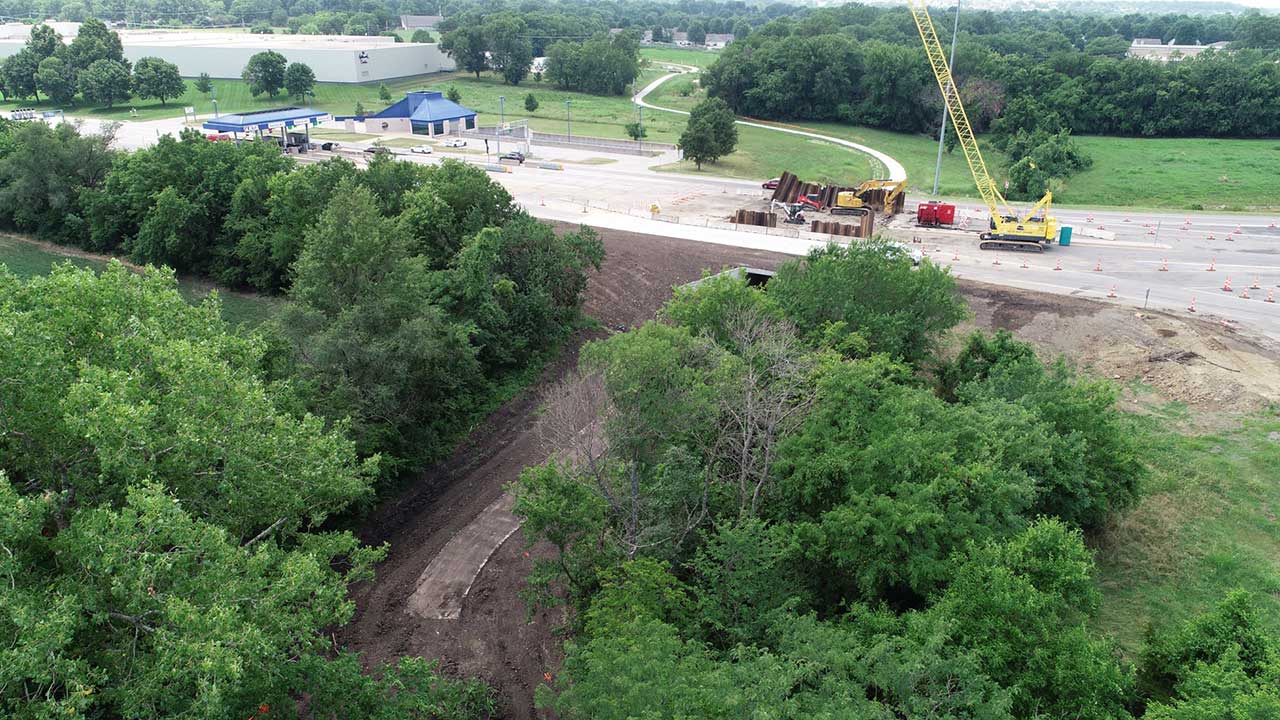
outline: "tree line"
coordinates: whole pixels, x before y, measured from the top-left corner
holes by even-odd
[[[1247,594],[1232,594],[1219,607],[1183,626],[1157,627],[1137,662],[1121,657],[1113,643],[1090,628],[1100,600],[1087,539],[1111,517],[1134,506],[1144,472],[1129,418],[1116,408],[1116,389],[1058,362],[1046,364],[1008,333],[974,334],[950,361],[937,355],[943,335],[967,315],[948,272],[926,261],[917,271],[900,248],[873,243],[822,248],[782,266],[764,290],[727,275],[677,290],[657,321],[584,347],[578,372],[547,398],[542,428],[561,448],[548,462],[527,469],[513,489],[528,543],[550,543],[556,555],[536,563],[530,586],[541,603],[568,603],[573,633],[559,677],[537,691],[540,706],[566,718],[776,717],[781,718],[1138,718],[1261,717],[1280,710],[1278,649]],[[582,430],[581,417],[603,418]]]
[[[446,678],[431,662],[410,657],[364,674],[359,658],[331,645],[326,630],[351,619],[348,584],[367,579],[386,548],[362,547],[350,533],[333,531],[334,518],[363,514],[389,480],[437,459],[577,325],[587,273],[602,261],[602,245],[589,229],[559,234],[528,216],[481,170],[453,161],[430,167],[376,157],[364,172],[342,159],[301,167],[266,144],[211,142],[193,131],[132,154],[112,151],[109,136],[81,135],[74,126],[0,122],[0,227],[147,263],[144,273],[113,263],[103,274],[62,265],[47,277],[22,281],[0,266],[0,407],[0,573],[7,581],[0,602],[0,713],[7,717],[334,717],[475,719],[493,717],[494,698],[483,684]],[[193,307],[177,291],[174,270],[285,293],[288,299],[278,317],[256,329],[228,327],[215,297]]]
[[[483,71],[491,71],[502,77],[506,84],[517,85],[530,75],[535,57],[547,57],[545,68],[534,73],[535,81],[546,77],[562,89],[602,95],[623,95],[640,72],[639,37],[635,32],[624,32],[609,36],[599,21],[546,12],[489,12],[477,9],[450,18],[440,26],[442,33],[440,47],[454,60],[458,67],[479,77]]]
[[[124,58],[120,37],[100,21],[92,20],[83,24],[76,38],[68,45],[53,28],[43,24],[35,25],[24,48],[0,64],[0,94],[10,101],[33,98],[38,101],[41,93],[57,104],[72,104],[78,92],[86,103],[108,107],[134,97],[158,99],[163,106],[169,99],[182,97],[188,91],[176,65],[155,57],[141,57],[134,66]],[[269,50],[251,56],[241,74],[254,97],[264,93],[274,98],[282,89],[300,99],[313,90],[316,80],[313,70],[304,63],[288,63],[283,55]],[[194,83],[195,90],[208,94],[213,89],[211,77],[205,72]]]
[[[1052,133],[1064,127],[1077,134],[1134,135],[1152,137],[1266,137],[1280,134],[1280,41],[1252,50],[1248,41],[1230,52],[1209,52],[1178,62],[1162,63],[1123,57],[1129,43],[1109,19],[1097,18],[1086,30],[1081,16],[1035,15],[1040,24],[1031,24],[1029,13],[964,14],[953,70],[975,130],[986,131],[1014,98],[1032,98],[1037,115]],[[702,78],[709,93],[725,100],[739,114],[775,119],[835,120],[906,132],[936,132],[942,104],[911,17],[904,9],[851,5],[816,11],[801,20],[781,19],[756,30],[744,43],[732,43]],[[1280,36],[1280,18],[1249,15],[1246,20]],[[950,23],[938,13],[934,22],[948,43]]]
[[[27,44],[17,53],[5,59],[0,68],[0,93],[9,101],[39,98],[41,93],[58,104],[71,104],[79,94],[86,103],[108,107],[134,96],[158,99],[163,104],[169,99],[180,97],[187,91],[175,65],[156,57],[141,57],[134,66],[124,58],[120,38],[99,20],[89,20],[82,25],[76,38],[69,45],[48,25],[40,24],[33,27]]]

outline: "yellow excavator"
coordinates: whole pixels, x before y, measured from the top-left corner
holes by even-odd
[[[1054,242],[1057,235],[1057,221],[1050,214],[1053,193],[1047,193],[1025,214],[1019,215],[1002,195],[986,166],[951,74],[950,68],[927,10],[924,0],[907,0],[945,104],[977,188],[990,212],[989,231],[980,236],[980,249],[1044,251],[1045,246]]]

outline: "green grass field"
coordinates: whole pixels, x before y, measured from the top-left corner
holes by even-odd
[[[624,126],[639,119],[637,108],[630,100],[630,96],[599,96],[559,90],[547,81],[539,83],[528,80],[515,87],[503,84],[500,79],[487,74],[478,80],[473,76],[459,77],[430,84],[427,89],[446,90],[452,85],[461,93],[461,104],[480,112],[478,122],[484,126],[499,122],[499,97],[505,97],[505,121],[528,119],[530,127],[536,131],[563,134],[567,131],[565,100],[570,101],[572,133],[576,135],[618,139],[628,139]],[[647,131],[646,140],[657,142],[675,142],[685,125],[684,116],[653,111],[644,113],[644,123]],[[650,68],[643,73],[634,86],[641,87],[663,74]],[[531,92],[540,104],[531,114],[524,109],[524,99]]]
[[[1097,626],[1118,639],[1124,651],[1131,653],[1142,645],[1142,636],[1148,626],[1176,623],[1210,607],[1232,589],[1240,586],[1254,594],[1271,629],[1280,633],[1280,483],[1280,410],[1274,409],[1246,419],[1240,427],[1208,435],[1186,436],[1156,427],[1175,425],[1186,417],[1186,408],[1172,404],[1153,417],[1140,419],[1149,428],[1143,432],[1143,456],[1153,469],[1139,504],[1108,530],[1097,550],[1099,587],[1104,598]]]
[[[641,57],[649,60],[654,63],[669,62],[700,67],[706,67],[717,61],[720,52],[694,49],[646,47],[640,50]]]
[[[657,167],[660,171],[765,180],[779,175],[787,169],[807,180],[828,183],[849,183],[872,177],[880,163],[867,155],[846,150],[823,141],[792,136],[759,128],[738,126],[739,150],[713,164],[705,164],[700,172],[691,160]]]
[[[208,296],[210,292],[216,290],[221,300],[223,317],[232,324],[257,325],[273,316],[283,301],[277,298],[236,292],[217,288],[206,281],[189,278],[179,278],[179,292],[190,302],[196,303]],[[54,252],[42,245],[11,236],[0,235],[0,262],[16,275],[23,278],[48,274],[55,263],[69,262],[74,265],[100,271],[107,265],[102,259],[82,257]]]

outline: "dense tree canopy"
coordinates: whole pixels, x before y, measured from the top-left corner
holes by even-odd
[[[579,375],[553,393],[543,423],[572,437],[548,463],[528,470],[515,490],[528,541],[548,540],[557,552],[531,576],[542,602],[569,601],[576,633],[556,685],[539,690],[540,703],[566,717],[755,717],[1127,718],[1158,685],[1167,698],[1178,676],[1204,657],[1232,659],[1222,639],[1199,639],[1216,621],[1164,641],[1146,665],[1164,670],[1140,672],[1089,624],[1100,602],[1085,534],[1133,503],[1143,471],[1110,387],[1083,377],[1060,362],[1047,367],[1009,334],[974,335],[952,360],[937,358],[937,341],[965,315],[948,273],[927,261],[914,271],[910,259],[883,243],[825,249],[784,265],[762,291],[730,276],[678,290],[659,320],[584,348]],[[1264,702],[1267,674],[1253,629],[1233,631],[1253,665],[1222,665],[1244,702]],[[875,286],[877,275],[908,285],[901,296]],[[571,422],[592,412],[605,419],[597,428]],[[1245,611],[1236,611],[1236,627],[1249,625]]]
[[[100,275],[63,264],[47,277],[22,282],[0,266],[0,331],[7,339],[0,352],[0,497],[0,572],[8,580],[0,601],[0,711],[11,718],[75,717],[247,717],[262,705],[288,709],[302,692],[310,695],[313,713],[333,714],[398,692],[401,709],[430,701],[453,709],[459,718],[483,717],[492,705],[482,688],[441,680],[427,666],[401,665],[374,682],[349,655],[334,657],[323,630],[350,619],[347,583],[368,577],[382,550],[362,547],[347,533],[313,533],[327,516],[369,496],[377,459],[360,460],[341,423],[328,427],[317,417],[291,413],[287,386],[267,383],[260,373],[262,341],[236,333],[221,320],[216,298],[193,307],[179,294],[171,271],[152,270],[140,276],[115,263]]]

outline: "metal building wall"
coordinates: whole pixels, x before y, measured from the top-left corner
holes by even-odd
[[[273,48],[291,62],[304,62],[314,71],[317,81],[349,83],[371,82],[454,69],[454,62],[433,44],[407,44],[401,47],[372,48],[362,52],[367,56],[362,63],[361,51],[353,49],[305,48]],[[268,48],[264,47],[233,47],[124,44],[125,57],[135,62],[142,57],[157,57],[176,64],[184,77],[194,77],[205,71],[213,78],[238,78],[251,56]]]

